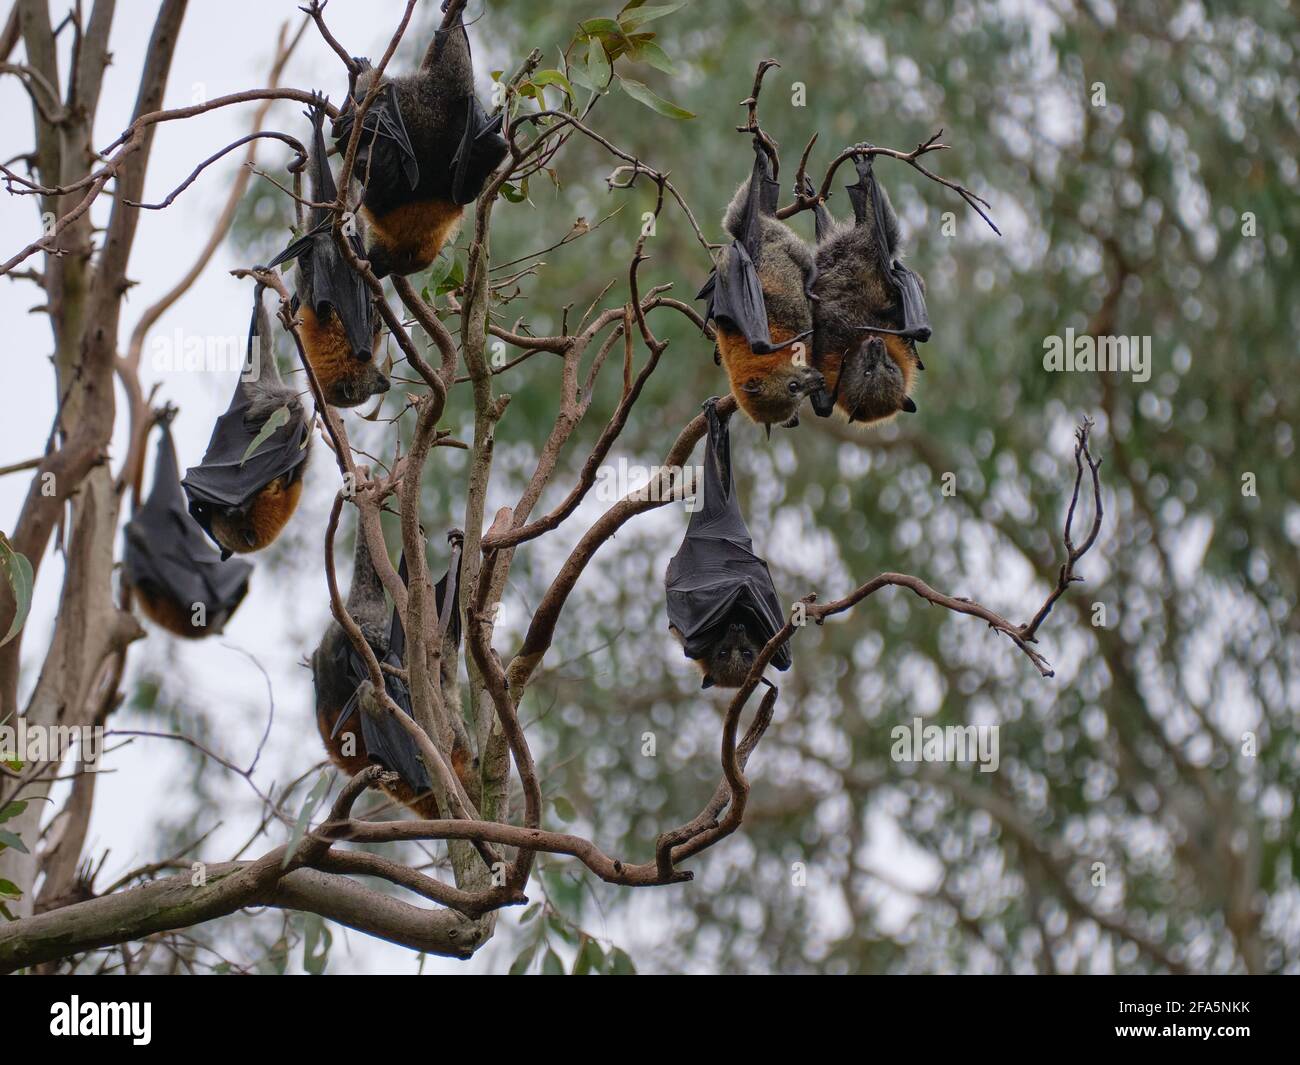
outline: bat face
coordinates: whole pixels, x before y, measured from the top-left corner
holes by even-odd
[[[703,687],[716,686],[726,688],[737,688],[743,683],[753,665],[760,648],[750,634],[746,625],[733,622],[716,645],[711,650],[707,658],[699,663],[705,672]]]
[[[753,421],[764,425],[785,424],[795,417],[804,399],[825,386],[823,374],[808,364],[797,361],[793,345],[769,355],[755,354],[741,334],[720,327],[717,332],[717,347],[738,404]],[[774,338],[779,341],[781,330],[773,330]]]
[[[912,379],[912,367],[915,356],[907,351],[908,342],[896,337],[873,336],[867,337],[844,361],[839,382],[839,406],[852,422],[871,423],[892,417],[901,411],[916,408],[907,395]]]

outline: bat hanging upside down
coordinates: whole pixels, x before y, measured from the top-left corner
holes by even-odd
[[[766,562],[755,554],[732,481],[728,423],[717,414],[715,397],[705,404],[708,432],[702,505],[692,513],[682,545],[669,563],[665,578],[670,631],[703,673],[702,687],[738,688],[745,680],[763,646],[782,629],[782,609]],[[779,647],[770,662],[777,670],[787,670],[792,662],[788,642]]]
[[[366,663],[337,620],[331,624],[311,660],[315,690],[317,727],[330,759],[349,776],[374,763],[396,774],[399,779],[382,784],[388,794],[426,820],[441,817],[430,774],[417,742],[401,722],[373,707],[374,691]],[[396,605],[389,612],[381,582],[370,555],[363,530],[357,529],[352,582],[345,606],[380,663],[399,669],[405,669],[406,635]],[[447,573],[433,589],[439,617],[449,609],[444,655],[459,645],[460,628],[457,604],[460,536],[458,532],[451,537],[453,559]],[[385,671],[384,684],[389,697],[408,718],[413,717],[412,699],[405,679]],[[451,752],[451,767],[465,786],[475,768],[469,751],[457,742]],[[398,570],[404,582],[407,577],[404,557]]]
[[[269,320],[262,302],[263,285],[255,288],[254,309],[248,344],[248,368],[239,375],[229,409],[218,419],[201,464],[188,470],[182,485],[189,499],[189,513],[221,549],[222,557],[261,550],[275,540],[294,512],[301,495],[310,442],[310,421],[299,396],[282,382],[276,363]],[[259,337],[257,362],[253,361],[253,337]],[[269,427],[269,434],[258,440]]]
[[[886,190],[873,176],[871,155],[854,159],[860,180],[847,189],[856,217],[852,225],[834,223],[823,209],[818,212],[817,280],[815,286],[813,364],[825,379],[825,386],[812,395],[813,412],[823,418],[837,408],[852,423],[875,423],[918,408],[911,396],[916,371],[924,368],[915,346],[931,336],[922,278],[902,263],[900,229]]]
[[[489,176],[509,151],[501,132],[501,114],[489,119],[474,94],[472,61],[467,34],[459,12],[450,26],[437,31],[417,73],[385,79],[379,94],[365,113],[354,173],[363,186],[362,212],[367,234],[365,255],[377,277],[411,274],[427,268],[459,227],[464,205],[475,201]],[[354,126],[357,105],[370,90],[376,74],[367,60],[359,59],[360,70],[350,87],[349,101],[332,127],[340,151],[345,151]]]
[[[160,430],[152,489],[144,504],[135,509],[125,529],[124,579],[145,616],[174,635],[194,639],[220,633],[247,593],[252,565],[240,559],[223,560],[189,513],[181,485],[170,423],[175,411],[170,407],[159,419]]]
[[[308,218],[309,230],[270,262],[269,267],[296,260],[296,290],[290,306],[299,321],[299,338],[327,404],[340,408],[354,407],[389,389],[391,383],[375,362],[381,321],[372,296],[361,276],[349,264],[338,247],[333,230],[333,212],[325,207],[311,207]],[[328,161],[323,134],[326,101],[322,98],[306,113],[314,126],[310,161],[311,195],[315,203],[331,203],[337,199],[337,188]],[[356,234],[345,236],[359,259],[366,254]]]
[[[756,137],[754,144],[755,160],[750,179],[740,186],[725,214],[724,226],[733,239],[696,298],[707,299],[705,317],[715,322],[718,352],[738,405],[753,420],[770,428],[773,423],[791,427],[798,424],[798,411],[805,397],[825,385],[809,354],[813,329],[812,296],[818,270],[812,249],[775,215],[778,191],[767,152]]]

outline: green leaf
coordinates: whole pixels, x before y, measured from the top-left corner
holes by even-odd
[[[435,259],[423,282],[421,294],[425,301],[429,302],[428,292],[432,291],[436,292],[438,288],[447,277],[455,263],[455,252],[444,248]]]
[[[610,81],[612,74],[611,68],[606,55],[603,43],[599,38],[593,37],[589,42],[586,71],[591,87],[602,92],[606,90]]]
[[[12,832],[5,830],[0,830],[0,848],[10,847],[24,854],[30,854],[29,850],[18,835]]]
[[[584,934],[574,964],[573,975],[586,975],[593,972],[597,972],[601,969],[604,959],[603,951],[595,940]]]
[[[306,832],[307,827],[315,811],[328,792],[330,784],[330,774],[328,770],[322,772],[318,780],[305,800],[295,823],[282,863],[282,868],[287,868],[293,855]]]
[[[695,118],[694,114],[660,97],[642,83],[619,76],[619,81],[624,91],[635,100],[663,115],[680,120]]]
[[[152,710],[156,704],[161,690],[161,686],[157,678],[153,676],[145,676],[138,683],[131,704],[133,708],[146,711]]]
[[[542,909],[541,903],[534,903],[528,907],[520,917],[519,922],[521,925],[529,922],[537,917],[540,913]]]
[[[12,899],[22,899],[22,891],[13,883],[5,878],[0,878],[0,897]]]
[[[21,800],[8,803],[0,810],[0,824],[15,817],[22,813],[28,806],[27,801]]]
[[[548,947],[543,960],[542,970],[542,974],[550,976],[559,975],[564,975],[564,967],[562,961],[559,956],[554,950]]]
[[[623,32],[623,27],[618,21],[607,18],[598,18],[585,21],[579,24],[582,32],[590,37],[603,34],[621,36]]]
[[[629,955],[620,948],[615,947],[611,950],[608,960],[607,972],[612,975],[636,975],[636,969]]]
[[[573,97],[573,90],[571,84],[561,71],[554,69],[546,69],[535,74],[531,80],[535,86],[558,85],[568,96]]]
[[[305,917],[303,963],[304,970],[311,975],[322,975],[325,971],[332,942],[332,934],[323,918],[316,913],[307,913]]]
[[[635,52],[635,57],[638,62],[644,62],[672,76],[677,75],[677,68],[662,47],[650,40],[639,45]]]
[[[3,570],[12,590],[16,606],[13,620],[8,631],[0,641],[0,647],[8,642],[21,631],[30,609],[34,579],[32,565],[26,557],[13,549],[12,545],[4,534],[0,532],[0,570]]]
[[[527,177],[517,186],[505,182],[501,187],[501,193],[508,202],[515,203],[525,202],[528,197]]]
[[[515,958],[508,971],[508,975],[516,976],[525,974],[530,966],[540,943],[534,942],[522,950]]]
[[[552,913],[547,916],[547,924],[549,928],[568,943],[577,943],[577,938],[573,931],[558,914]]]
[[[240,462],[241,468],[259,447],[263,443],[278,429],[287,424],[290,418],[290,410],[289,405],[285,404],[272,413],[248,447],[242,457]]]
[[[571,802],[563,796],[555,796],[550,801],[557,817],[562,821],[568,823],[576,820],[576,812]]]
[[[662,17],[680,9],[685,5],[685,0],[677,3],[629,9],[625,8],[620,14],[620,23],[625,30],[632,30],[648,22]]]

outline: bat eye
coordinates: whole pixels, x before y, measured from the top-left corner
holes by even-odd
[[[753,663],[754,655],[752,651],[748,650],[745,650],[741,652],[742,661],[747,664]]]
[[[788,385],[788,391],[793,394],[799,392],[800,388],[800,383],[796,380],[792,380]]]

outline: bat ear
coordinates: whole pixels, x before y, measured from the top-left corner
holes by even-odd
[[[742,389],[745,393],[753,395],[761,393],[761,380],[756,377],[751,377],[744,382]]]
[[[909,413],[914,413],[917,411],[917,407],[914,401],[909,397],[905,397],[902,404],[902,410]]]
[[[714,686],[714,681],[711,676],[705,675],[701,686],[701,690],[707,689]]]

